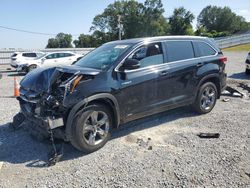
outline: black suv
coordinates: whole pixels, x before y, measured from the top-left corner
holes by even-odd
[[[111,128],[117,128],[121,124],[156,113],[186,105],[191,105],[198,113],[205,114],[212,110],[223,89],[226,85],[225,63],[227,59],[211,39],[202,37],[176,36],[142,38],[110,42],[105,44],[86,55],[72,66],[37,69],[27,74],[21,82],[19,102],[20,100],[21,111],[29,122],[45,131],[44,134],[52,131],[54,136],[71,142],[74,147],[85,152],[92,152],[102,147],[109,140]]]

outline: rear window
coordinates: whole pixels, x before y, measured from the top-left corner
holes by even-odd
[[[17,53],[15,53],[10,57],[16,57],[17,55]]]
[[[211,46],[204,42],[196,42],[195,40],[194,45],[195,49],[195,53],[197,57],[208,56],[215,55],[216,53],[216,52]]]
[[[36,54],[37,53],[23,53],[22,56],[25,57],[37,57]]]
[[[170,62],[182,60],[194,58],[194,54],[193,47],[191,41],[168,41],[164,43],[166,44],[167,57],[169,63]]]

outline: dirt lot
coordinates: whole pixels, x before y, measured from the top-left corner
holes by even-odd
[[[119,130],[115,131],[112,138],[105,147],[98,151],[88,155],[84,155],[77,151],[69,144],[65,144],[63,160],[52,167],[42,167],[43,162],[47,161],[47,154],[50,147],[47,141],[40,142],[30,136],[25,130],[11,131],[7,125],[19,110],[17,101],[10,97],[13,93],[13,76],[14,72],[6,71],[6,66],[0,66],[0,73],[4,74],[0,82],[0,187],[250,187],[250,107],[249,92],[239,87],[239,83],[250,84],[250,77],[244,75],[244,62],[247,52],[227,52],[228,59],[227,70],[229,77],[229,85],[242,91],[245,95],[243,99],[235,97],[222,96],[218,101],[214,110],[209,114],[200,116],[194,113],[187,107],[166,112],[122,126]],[[200,132],[220,132],[220,139],[201,139],[196,135]],[[229,98],[230,102],[223,102],[222,98]]]

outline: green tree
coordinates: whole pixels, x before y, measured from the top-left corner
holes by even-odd
[[[205,28],[206,32],[210,32],[209,33],[213,31],[217,32],[221,32],[231,34],[239,31],[244,30],[249,28],[249,25],[243,17],[241,16],[236,15],[229,7],[223,7],[225,8],[214,6],[209,5],[202,10],[197,19],[198,28],[203,27]]]
[[[58,33],[55,38],[51,38],[48,40],[48,44],[47,44],[46,48],[72,48],[72,36],[71,34],[59,33]]]
[[[73,41],[73,42],[75,46],[75,47],[79,48],[90,47],[96,47],[97,45],[97,40],[91,35],[87,35],[81,34],[78,38],[78,39]]]
[[[57,40],[59,44],[59,48],[72,48],[72,36],[71,34],[59,33],[58,35],[57,33],[56,40]]]
[[[146,0],[143,7],[142,21],[143,27],[143,36],[152,36],[163,35],[168,34],[169,30],[169,25],[166,19],[164,18],[163,13],[165,12],[163,6],[162,1],[160,0]]]
[[[195,17],[194,16],[191,12],[186,10],[184,7],[182,7],[174,9],[173,15],[169,18],[170,29],[170,33],[174,35],[193,35],[192,23]]]
[[[121,17],[121,21],[123,26],[122,30],[123,34],[123,38],[127,39],[128,38],[162,35],[167,34],[168,24],[166,20],[163,16],[164,11],[163,6],[161,0],[147,0],[143,3],[140,3],[134,0],[123,0],[121,1],[116,1],[112,4],[107,7],[102,14],[97,15],[93,20],[91,30],[100,32],[105,33],[105,39],[113,40],[118,39],[118,34],[119,30],[118,25],[118,15],[122,16]]]
[[[59,46],[58,41],[54,38],[50,38],[48,41],[48,43],[46,47],[47,48],[59,48]]]

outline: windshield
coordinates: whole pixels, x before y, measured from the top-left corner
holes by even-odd
[[[105,44],[97,48],[85,56],[77,62],[76,63],[75,65],[88,68],[92,68],[101,70],[105,70],[109,68],[118,58],[121,55],[132,45],[129,44]]]

